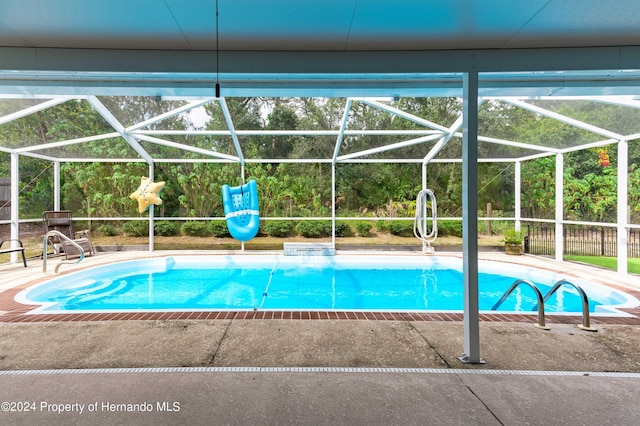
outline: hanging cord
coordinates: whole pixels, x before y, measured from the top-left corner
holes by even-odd
[[[215,94],[215,98],[220,98],[219,70],[219,17],[218,0],[216,0],[216,13],[215,17],[216,25],[216,73]]]
[[[54,163],[51,163],[48,165],[36,176],[21,189],[20,189],[18,194],[20,194],[39,178],[42,174],[46,172]],[[4,204],[0,206],[0,208],[3,208],[7,206],[11,201],[12,200],[7,200]]]

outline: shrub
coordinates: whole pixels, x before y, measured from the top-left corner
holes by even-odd
[[[159,221],[154,224],[154,231],[156,235],[163,236],[171,236],[176,234],[176,228],[173,223],[169,221],[163,220],[164,221]]]
[[[117,234],[116,230],[113,226],[105,224],[102,225],[98,227],[98,231],[101,235],[106,236],[114,236]]]
[[[513,226],[513,223],[512,223],[508,221],[493,221],[492,226],[492,233],[495,234],[500,234],[506,229]]]
[[[290,221],[267,221],[264,226],[264,230],[267,235],[274,237],[286,237],[290,235],[292,229],[292,225]]]
[[[190,221],[184,223],[181,227],[182,233],[189,236],[204,237],[211,235],[207,228],[207,223],[200,221]]]
[[[221,238],[227,238],[231,237],[231,235],[226,224],[226,221],[210,221],[207,226],[208,230],[213,236]]]
[[[389,230],[389,228],[388,227],[390,222],[389,221],[381,220],[376,222],[376,229],[381,232],[388,232]]]
[[[336,221],[335,229],[335,233],[336,237],[342,237],[354,235],[352,230],[350,224],[344,221]]]
[[[124,232],[130,236],[135,237],[141,237],[149,235],[149,227],[147,221],[128,221],[123,224],[122,228]]]
[[[438,231],[438,235],[443,236],[449,236],[462,237],[462,221],[437,221]]]
[[[327,221],[303,221],[296,224],[295,228],[298,233],[303,236],[309,238],[316,238],[330,236],[331,234],[331,222]]]
[[[502,241],[508,244],[518,245],[522,244],[524,237],[523,233],[514,229],[505,229],[503,232],[503,237]]]
[[[360,221],[355,223],[355,228],[358,234],[362,237],[369,237],[370,235],[370,231],[372,228],[372,224],[369,222],[364,221]]]
[[[404,237],[408,237],[413,236],[413,221],[391,221],[388,225],[389,232],[394,235]]]

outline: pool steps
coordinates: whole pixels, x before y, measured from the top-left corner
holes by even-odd
[[[335,247],[330,243],[302,243],[284,242],[284,256],[335,256]]]

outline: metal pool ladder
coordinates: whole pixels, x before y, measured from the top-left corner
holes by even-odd
[[[47,250],[49,239],[49,237],[55,235],[60,238],[70,243],[79,250],[80,256],[78,260],[74,262],[64,261],[66,260],[61,261],[54,269],[54,273],[58,273],[59,268],[64,264],[69,263],[79,263],[84,260],[85,254],[84,250],[81,246],[71,239],[62,233],[55,230],[51,230],[45,234],[43,242],[43,267],[42,272],[46,274],[47,266]]]
[[[538,300],[538,323],[533,325],[539,328],[546,330],[551,329],[545,325],[544,299],[538,287],[533,283],[526,280],[520,279],[515,281],[502,297],[492,308],[492,310],[496,310],[520,284],[525,284],[532,288],[535,293]]]
[[[582,304],[583,324],[576,326],[582,330],[595,332],[598,330],[590,326],[589,301],[587,295],[580,286],[565,279],[562,279],[556,282],[550,290],[543,297],[538,287],[533,283],[529,281],[520,279],[515,281],[512,285],[497,303],[491,309],[495,310],[502,304],[515,288],[524,283],[533,289],[539,302],[532,310],[538,309],[539,322],[535,326],[546,330],[550,329],[545,324],[544,303],[563,285],[569,285],[578,291],[582,300]]]

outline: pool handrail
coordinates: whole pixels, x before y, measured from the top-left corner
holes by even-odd
[[[591,327],[590,325],[589,302],[588,298],[584,290],[578,285],[572,282],[565,279],[562,279],[557,281],[551,289],[547,293],[543,298],[543,302],[545,302],[562,286],[566,284],[576,289],[581,296],[582,302],[583,321],[582,325],[578,325],[578,328],[582,329],[582,330],[595,332],[597,329]]]
[[[54,273],[58,273],[58,271],[62,264],[67,263],[79,263],[83,261],[85,256],[84,250],[81,246],[71,239],[59,231],[51,230],[45,234],[43,242],[43,265],[42,272],[46,274],[47,266],[47,250],[49,239],[49,237],[55,235],[64,240],[70,243],[79,250],[80,256],[78,260],[74,262],[69,262],[64,260],[59,263],[54,270]]]
[[[533,283],[527,280],[521,279],[517,279],[511,286],[504,294],[501,298],[492,308],[492,310],[496,310],[520,284],[525,284],[532,288],[534,291],[538,300],[537,309],[538,307],[538,323],[533,325],[539,328],[546,330],[550,329],[545,323],[544,299],[538,287]]]

